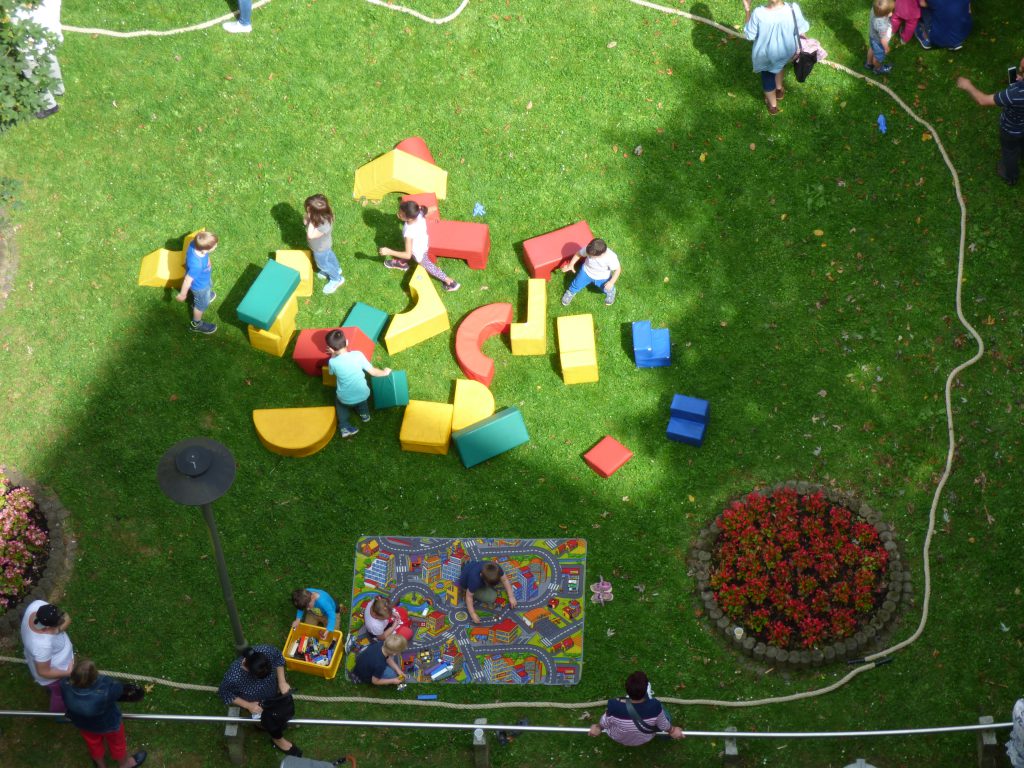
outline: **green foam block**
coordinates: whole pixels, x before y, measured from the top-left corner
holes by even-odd
[[[371,339],[375,342],[379,342],[379,337],[388,319],[388,313],[361,302],[356,302],[341,325],[358,327]]]
[[[484,420],[453,433],[452,438],[464,466],[468,468],[474,466],[509,450],[528,441],[529,437],[521,412],[517,407],[508,407]]]
[[[239,305],[237,311],[239,319],[262,330],[269,330],[301,281],[299,272],[274,260],[268,260]]]
[[[371,377],[371,387],[375,409],[379,409],[409,405],[409,393],[407,375],[406,371],[394,371],[386,377]]]

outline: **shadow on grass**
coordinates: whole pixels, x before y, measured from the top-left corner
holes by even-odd
[[[281,241],[293,249],[303,249],[308,248],[306,233],[303,223],[303,216],[290,202],[281,202],[272,206],[270,210],[271,215],[279,227]]]

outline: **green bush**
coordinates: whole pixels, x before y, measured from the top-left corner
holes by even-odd
[[[4,54],[0,61],[0,132],[5,131],[43,108],[43,94],[55,84],[44,63],[48,54],[56,52],[57,42],[54,35],[33,22],[11,20],[17,17],[18,8],[32,4],[10,0],[0,0],[0,49]],[[26,72],[31,72],[31,76],[26,76]]]

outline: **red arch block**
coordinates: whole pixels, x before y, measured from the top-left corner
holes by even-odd
[[[464,260],[471,269],[482,270],[486,268],[491,244],[488,225],[480,222],[448,221],[431,221],[428,218],[427,227],[429,242],[428,258],[434,263],[439,256]]]
[[[326,344],[326,336],[333,328],[305,329],[300,331],[292,356],[297,365],[308,375],[318,377],[322,376],[322,367],[327,365],[330,356]],[[343,327],[349,349],[362,351],[368,360],[372,360],[375,344],[359,327]]]
[[[434,210],[426,215],[427,222],[437,222],[441,221],[440,213],[438,207],[438,202],[436,194],[432,192],[412,194],[401,197],[401,202],[410,201],[414,201],[419,205],[429,209],[433,208]]]
[[[524,261],[530,277],[535,278],[549,279],[553,270],[559,267],[593,239],[593,235],[587,221],[582,221],[523,241]]]
[[[424,140],[420,137],[414,136],[401,141],[395,145],[395,149],[400,150],[432,164],[436,164],[433,156]]]
[[[513,318],[513,306],[509,303],[493,303],[478,307],[465,316],[456,330],[455,353],[457,361],[461,369],[468,378],[478,381],[489,387],[495,372],[494,360],[482,353],[482,345],[490,337],[504,332],[508,330]]]

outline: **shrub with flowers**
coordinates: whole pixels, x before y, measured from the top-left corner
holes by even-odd
[[[44,518],[28,488],[13,485],[0,467],[0,616],[19,602],[23,595],[28,592],[45,562],[48,546],[48,535]]]
[[[876,528],[846,509],[831,504],[821,492],[800,496],[793,488],[779,488],[768,494],[753,492],[724,509],[715,522],[720,532],[712,558],[709,582],[720,609],[755,638],[782,649],[811,649],[852,636],[874,611],[886,591],[885,575],[889,557]]]

